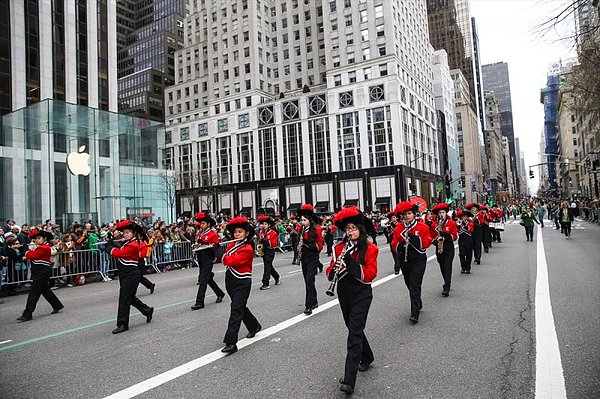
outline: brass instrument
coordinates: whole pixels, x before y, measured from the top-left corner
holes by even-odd
[[[326,291],[326,295],[330,296],[334,296],[335,292],[336,285],[338,281],[339,277],[339,273],[341,266],[344,262],[344,258],[346,254],[349,249],[353,248],[351,241],[347,239],[345,246],[340,254],[337,259],[333,267],[334,277],[330,284],[330,285]]]
[[[264,257],[265,253],[263,244],[259,243],[257,246],[257,253],[259,257]]]
[[[438,232],[437,247],[437,254],[441,255],[442,254],[443,254],[444,247],[444,243],[445,239],[444,238],[441,234],[442,234],[442,229],[443,223],[441,222],[445,222],[445,219],[439,223],[436,227],[436,231]]]
[[[297,247],[297,251],[298,255],[297,258],[299,263],[301,262],[302,252],[303,242],[303,238],[304,234],[306,231],[304,227],[302,227],[302,228],[299,235],[300,235],[299,240]]]

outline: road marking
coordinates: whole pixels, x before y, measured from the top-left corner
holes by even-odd
[[[535,319],[536,341],[536,387],[535,392],[536,398],[566,398],[566,392],[563,371],[550,298],[548,276],[548,269],[544,249],[542,233],[542,228],[538,225],[537,254],[537,268],[535,298]]]
[[[0,345],[12,342],[12,340],[4,340],[6,341],[2,341],[1,340]]]
[[[288,272],[287,274],[293,274],[302,272],[302,270],[300,269],[298,270],[296,270]]]
[[[117,392],[104,398],[105,399],[127,399],[132,398],[207,365],[229,355],[222,353],[219,349],[167,371],[132,386]],[[237,343],[238,349],[241,349],[273,335],[294,325],[309,319],[320,313],[325,311],[339,304],[339,300],[337,298],[319,306],[309,317],[303,314],[295,316],[276,325],[268,328],[260,333],[254,338],[250,339],[244,338]],[[401,273],[397,275],[392,274],[374,282],[371,287],[376,287],[402,275]],[[437,257],[434,255],[427,258],[427,263]]]

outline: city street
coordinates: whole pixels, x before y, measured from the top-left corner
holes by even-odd
[[[342,398],[338,381],[343,375],[347,332],[336,298],[324,295],[328,284],[323,273],[316,276],[320,308],[311,316],[304,316],[304,283],[299,266],[291,265],[291,253],[277,254],[274,265],[282,276],[282,284],[261,292],[262,260],[255,258],[253,284],[248,306],[264,328],[253,340],[245,339],[246,329],[242,324],[238,353],[224,357],[220,352],[229,314],[230,298],[218,305],[210,288],[205,309],[190,311],[196,292],[197,268],[147,276],[158,287],[152,295],[142,286],[137,295],[156,310],[150,325],[134,310],[128,332],[114,336],[119,281],[99,283],[54,291],[66,307],[60,314],[50,315],[51,307],[41,298],[31,322],[16,322],[25,304],[26,295],[1,298],[0,313],[0,395],[3,399],[46,398],[126,398],[138,395],[145,398]],[[549,386],[560,391],[562,380],[568,398],[599,398],[600,394],[600,227],[576,220],[571,239],[567,240],[547,223],[543,229],[536,225],[535,242],[527,242],[519,222],[511,220],[502,236],[503,242],[495,245],[469,275],[460,274],[457,249],[450,297],[442,297],[442,279],[432,246],[423,285],[423,310],[418,325],[409,323],[409,297],[402,276],[394,276],[390,251],[380,235],[379,274],[373,285],[374,297],[365,332],[376,356],[372,369],[358,375],[355,398],[533,398]],[[538,353],[539,348],[552,348],[552,330],[536,330],[536,312],[544,300],[539,271],[546,269],[553,321],[560,359],[549,352]],[[215,264],[216,281],[224,289],[224,266]],[[545,372],[562,368],[563,376]],[[543,246],[546,263],[538,250]],[[329,261],[323,252],[322,263]]]

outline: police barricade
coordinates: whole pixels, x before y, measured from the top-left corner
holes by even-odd
[[[165,242],[155,243],[152,247],[150,254],[146,259],[147,266],[150,266],[158,273],[175,268],[186,268],[191,266],[194,261],[194,258],[192,250],[192,243],[188,241],[176,242]]]

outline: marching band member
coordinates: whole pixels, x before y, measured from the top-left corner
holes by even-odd
[[[317,269],[321,266],[319,255],[323,247],[323,238],[322,229],[320,225],[320,219],[314,212],[312,204],[303,204],[298,211],[302,228],[300,233],[299,254],[306,288],[305,307],[304,314],[308,315],[312,314],[312,310],[318,307],[317,294],[315,284],[315,277],[317,273]]]
[[[473,253],[475,262],[479,265],[481,260],[482,242],[482,223],[478,213],[480,205],[476,203],[470,203],[466,205],[466,209],[472,213],[472,219],[474,230],[472,234],[473,249]]]
[[[493,223],[498,224],[502,223],[503,216],[504,216],[498,205],[499,204],[494,204],[491,209],[490,212],[491,217]],[[492,231],[492,241],[499,243],[501,243],[502,242],[500,232],[501,231],[496,228],[495,227]]]
[[[270,288],[270,278],[273,277],[275,281],[275,285],[280,285],[280,276],[273,266],[273,261],[277,250],[279,246],[279,238],[277,232],[272,229],[275,222],[275,220],[268,216],[262,214],[257,220],[260,226],[260,230],[258,239],[258,243],[262,246],[263,255],[264,273],[263,273],[261,290],[265,290]]]
[[[335,225],[346,232],[346,239],[334,247],[334,254],[326,273],[330,281],[335,281],[330,288],[332,292],[336,283],[339,301],[345,324],[348,329],[347,350],[344,378],[340,380],[340,390],[348,394],[353,394],[355,385],[357,371],[367,371],[374,360],[374,356],[364,331],[370,306],[373,298],[371,284],[377,274],[377,259],[379,250],[376,246],[368,241],[368,235],[374,229],[371,221],[363,215],[357,207],[353,206],[343,209],[334,216]]]
[[[459,257],[461,265],[461,274],[470,274],[473,251],[473,239],[474,227],[473,222],[468,219],[473,215],[470,211],[463,210],[459,210],[456,215],[459,219],[458,228]]]
[[[396,226],[392,243],[392,249],[397,255],[400,261],[400,265],[406,285],[409,290],[411,306],[411,315],[409,319],[412,323],[417,323],[419,318],[419,314],[422,307],[421,294],[421,287],[427,261],[427,257],[425,251],[431,245],[432,241],[427,225],[419,221],[416,217],[418,206],[409,201],[405,201],[398,204],[395,211],[399,214],[403,214],[403,221]]]
[[[290,229],[290,240],[294,254],[292,263],[293,265],[300,264],[298,260],[298,247],[299,237],[301,226],[297,222],[297,217],[294,215],[290,216],[291,222],[288,228]]]
[[[141,234],[141,227],[131,221],[125,220],[118,223],[114,229],[121,231],[125,241],[120,248],[115,248],[115,243],[112,239],[106,242],[106,250],[111,256],[117,260],[117,264],[120,288],[117,321],[117,328],[112,331],[114,335],[128,330],[129,320],[130,306],[133,306],[141,312],[146,318],[146,322],[149,323],[153,316],[154,308],[149,307],[136,297],[137,290],[140,280],[141,275],[138,268],[138,263],[140,251],[138,242],[136,238],[136,234]]]
[[[482,242],[485,254],[489,252],[489,250],[492,246],[491,232],[489,224],[491,219],[488,213],[488,207],[485,205],[480,205],[478,216],[481,227],[482,237]]]
[[[195,310],[204,308],[204,303],[207,286],[211,287],[217,297],[216,303],[221,303],[225,294],[214,280],[213,266],[215,259],[215,246],[219,246],[219,236],[214,226],[217,224],[215,219],[214,219],[204,212],[200,212],[195,215],[195,220],[198,224],[199,229],[195,239],[195,244],[196,248],[203,246],[213,246],[213,248],[204,249],[195,251],[199,269],[198,280],[198,289],[195,303],[190,309]]]
[[[398,215],[394,211],[390,211],[392,212],[387,213],[388,221],[389,219],[388,225],[386,228],[386,235],[387,241],[391,249],[391,243],[393,238],[394,230],[398,223]],[[392,250],[391,252],[394,263],[394,274],[398,275],[400,272],[400,262],[397,258],[396,254]]]
[[[232,354],[237,351],[238,334],[242,321],[248,330],[247,338],[252,338],[263,328],[246,306],[250,294],[252,281],[252,267],[254,256],[254,250],[251,240],[255,233],[253,228],[245,217],[236,217],[229,221],[226,228],[237,242],[230,243],[227,248],[223,257],[223,265],[227,267],[225,277],[226,290],[231,299],[231,310],[227,330],[224,339],[225,346],[220,352]]]
[[[30,262],[31,266],[31,274],[32,284],[29,291],[25,309],[22,315],[16,319],[23,322],[32,320],[32,315],[36,307],[38,300],[42,294],[53,308],[51,314],[55,314],[64,308],[63,304],[50,289],[48,283],[52,273],[51,256],[51,247],[47,241],[52,239],[53,235],[48,232],[35,229],[32,229],[28,236],[36,246],[35,248],[25,252],[24,258]]]
[[[444,281],[442,296],[448,297],[451,285],[452,269],[452,265],[455,253],[454,248],[454,242],[458,237],[457,224],[448,217],[448,213],[450,205],[446,203],[439,203],[434,206],[432,210],[437,218],[437,224],[430,226],[430,235],[436,242],[437,248],[436,255]]]

